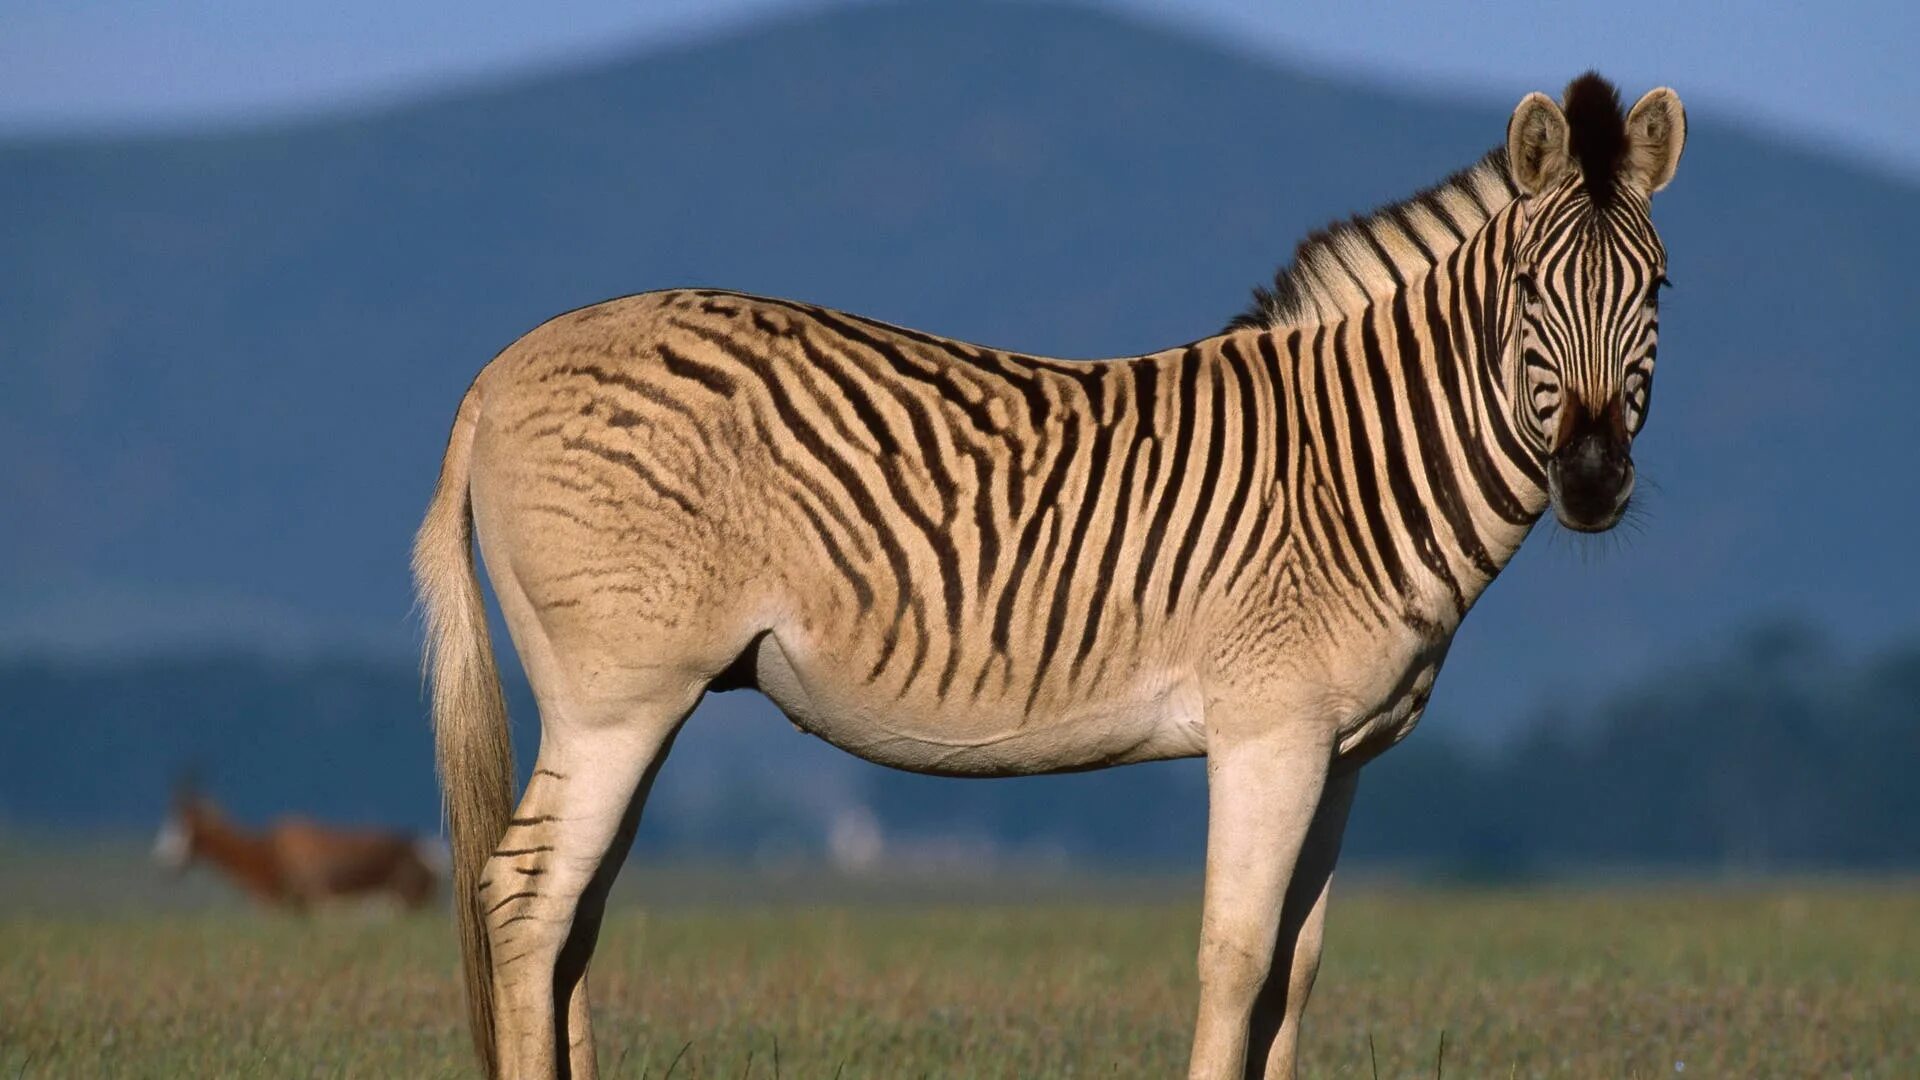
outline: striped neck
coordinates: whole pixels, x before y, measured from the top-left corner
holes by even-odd
[[[1445,597],[1460,617],[1506,564],[1548,505],[1543,455],[1516,422],[1519,379],[1509,252],[1525,205],[1509,201],[1430,266],[1396,270],[1392,286],[1324,319],[1229,334],[1245,351],[1258,350],[1262,338],[1293,362],[1304,466],[1295,481],[1311,492],[1306,502],[1331,501],[1327,513],[1303,512],[1298,521],[1321,564],[1404,614],[1419,595]]]

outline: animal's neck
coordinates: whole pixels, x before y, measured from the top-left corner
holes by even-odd
[[[1458,470],[1463,469],[1462,495],[1477,520],[1484,521],[1489,548],[1498,565],[1504,567],[1548,505],[1545,449],[1526,415],[1512,244],[1528,210],[1525,200],[1516,200],[1497,212],[1454,253],[1385,302],[1390,309],[1411,308],[1425,312],[1432,346],[1414,340],[1417,363],[1435,376],[1449,396],[1451,426],[1445,444]],[[1410,347],[1403,337],[1396,348]]]
[[[207,815],[193,823],[195,851],[206,861],[218,867],[250,890],[263,895],[275,895],[281,890],[283,883],[279,867],[267,839],[231,825],[219,817]]]
[[[1509,250],[1522,207],[1512,203],[1491,214],[1476,231],[1432,266],[1416,270],[1351,311],[1251,335],[1272,335],[1281,352],[1295,354],[1295,391],[1305,397],[1303,450],[1313,456],[1319,490],[1304,497],[1330,499],[1340,512],[1320,520],[1303,512],[1302,525],[1326,533],[1319,540],[1330,555],[1343,546],[1352,565],[1350,580],[1374,590],[1390,609],[1436,589],[1464,613],[1517,550],[1547,505],[1545,475],[1538,449],[1516,423],[1519,374],[1514,345]]]

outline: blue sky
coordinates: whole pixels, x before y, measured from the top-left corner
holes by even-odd
[[[1907,55],[1920,39],[1920,6],[1894,0],[1846,3],[1613,0],[1562,7],[1537,0],[1482,0],[1469,6],[1413,2],[1284,5],[1256,0],[1108,0],[1097,4],[1179,27],[1247,51],[1328,71],[1456,96],[1515,100],[1528,88],[1554,89],[1579,70],[1596,65],[1633,93],[1657,83],[1673,84],[1691,104],[1910,176],[1920,176],[1920,68]],[[7,0],[0,8],[0,132],[199,127],[350,107],[700,36],[783,11],[828,5],[819,0],[589,0],[563,4],[529,4],[519,0],[176,0],[161,5],[123,0]]]

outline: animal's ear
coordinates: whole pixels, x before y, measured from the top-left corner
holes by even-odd
[[[1575,165],[1570,152],[1570,129],[1565,115],[1559,106],[1544,94],[1534,92],[1523,99],[1513,112],[1508,131],[1508,159],[1513,178],[1526,194],[1533,195],[1546,190],[1559,181]]]
[[[1626,179],[1650,194],[1664,188],[1673,178],[1684,147],[1686,132],[1686,120],[1683,106],[1677,94],[1669,88],[1661,87],[1648,92],[1632,108],[1626,122],[1628,145],[1625,166]]]

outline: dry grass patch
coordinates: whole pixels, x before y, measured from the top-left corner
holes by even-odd
[[[1306,1071],[1315,1077],[1431,1076],[1443,1032],[1446,1076],[1776,1076],[1920,1076],[1920,889],[1863,886],[1715,890],[1347,891],[1335,902],[1328,958],[1308,1021]],[[650,914],[631,907],[612,913],[593,975],[603,1068],[612,1077],[728,1078],[998,1078],[1174,1076],[1183,1068],[1193,1001],[1194,903],[1103,905],[1054,901],[1019,907],[859,906]],[[0,1076],[460,1076],[471,1072],[448,929],[436,918],[382,920],[338,915],[305,921],[229,911],[153,915],[19,916],[0,921]]]

